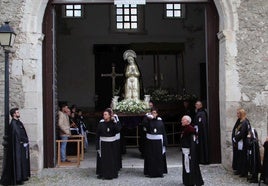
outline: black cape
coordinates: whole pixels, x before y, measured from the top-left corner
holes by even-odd
[[[96,174],[100,177],[107,179],[117,178],[118,176],[119,164],[120,164],[119,159],[120,159],[119,155],[121,156],[119,152],[119,148],[118,141],[115,137],[117,133],[119,133],[121,129],[121,125],[120,122],[115,123],[112,121],[106,122],[102,119],[97,126],[96,137],[96,143],[97,157],[97,161]],[[100,140],[101,137],[114,137],[114,141],[109,142],[103,141]]]
[[[146,125],[147,125],[149,121],[148,116],[147,118],[148,112],[144,117],[142,121],[138,126],[139,138],[138,143],[139,141],[139,150],[141,154],[141,157],[144,157],[144,149],[146,138]]]
[[[185,156],[184,153],[182,157],[183,169],[183,176],[182,174],[183,180],[183,184],[186,185],[204,185],[204,182],[201,173],[198,160],[197,143],[196,139],[195,130],[191,125],[186,125],[188,126],[183,127],[183,129],[181,137],[181,147],[184,148],[189,148],[190,152],[190,157],[189,166],[190,172],[188,173],[186,172],[184,160],[185,160]]]
[[[264,182],[264,183],[268,184],[268,141],[265,141],[264,145],[263,143],[264,151],[264,155],[263,160],[262,171],[261,178]]]
[[[7,153],[7,157],[6,162],[4,162],[2,175],[1,177],[0,184],[5,185],[11,185],[22,184],[24,180],[25,181],[29,179],[30,175],[30,161],[29,146],[29,142],[27,134],[23,124],[20,120],[12,119],[10,124],[8,127],[8,138]]]
[[[237,170],[238,168],[237,154],[238,148],[237,149],[237,144],[232,140],[233,154],[232,166],[233,170]],[[235,137],[235,133],[236,129],[238,126],[240,122],[240,119],[238,119],[235,124],[232,131],[232,139]]]
[[[248,143],[247,137],[250,126],[249,122],[246,118],[245,120],[239,122],[239,123],[236,129],[235,130],[235,135],[233,139],[234,142],[238,149],[237,150],[237,171],[241,176],[245,176],[246,177],[248,173],[247,162],[247,148],[248,150],[247,141]]]
[[[115,155],[117,158],[117,170],[119,171],[122,167],[122,160],[121,145],[121,134],[119,133],[116,134],[115,149]]]
[[[198,127],[198,143],[199,159],[199,163],[202,164],[207,164],[209,163],[209,159],[208,134],[208,125],[207,114],[205,110],[204,109],[200,109],[198,110],[197,111],[194,120],[194,125]]]
[[[146,138],[145,144],[144,155],[144,175],[151,177],[162,177],[164,173],[167,173],[166,152],[163,153],[163,148],[165,148],[167,144],[167,138],[166,134],[165,127],[161,118],[159,117],[155,119],[148,120],[148,124],[147,122],[146,127],[147,134],[152,135],[162,135],[163,141],[160,139],[154,140]]]
[[[261,171],[261,163],[259,146],[258,137],[257,131],[255,129],[251,129],[250,132],[251,136],[249,137],[248,138],[247,146],[248,148],[247,153],[248,171],[250,174],[250,179],[258,181],[258,175]]]

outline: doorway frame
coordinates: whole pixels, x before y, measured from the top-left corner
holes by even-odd
[[[81,0],[77,1],[69,0],[50,0],[48,1],[43,21],[43,32],[45,36],[43,43],[43,103],[44,103],[43,115],[44,145],[44,167],[47,168],[56,166],[55,145],[56,134],[55,127],[56,123],[55,92],[55,51],[55,37],[54,33],[55,27],[55,5],[72,3],[73,4],[84,3],[82,4],[99,3],[97,4],[106,3],[113,3],[113,0]],[[221,149],[220,132],[219,87],[219,41],[217,37],[219,30],[219,16],[214,1],[210,0],[187,0],[189,1],[181,0],[147,0],[147,3],[164,3],[168,2],[189,3],[206,3],[206,48],[207,70],[207,89],[209,124],[209,131],[214,131],[209,133],[210,142],[209,147],[210,163],[221,163]],[[213,113],[209,112],[213,110]]]

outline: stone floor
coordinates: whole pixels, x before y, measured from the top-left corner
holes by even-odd
[[[66,186],[101,185],[112,185],[133,186],[131,185],[148,186],[155,185],[178,186],[182,185],[182,174],[181,153],[179,149],[174,147],[167,148],[167,154],[168,174],[163,177],[165,178],[148,178],[143,175],[143,159],[140,158],[139,151],[135,148],[127,149],[127,154],[123,156],[123,167],[117,179],[109,180],[103,180],[97,179],[95,173],[96,157],[95,150],[89,150],[85,155],[85,160],[82,161],[80,167],[65,167],[49,169],[45,169],[39,173],[31,177],[31,178],[25,185],[33,186],[37,185],[46,186],[56,185],[60,186],[62,185]],[[214,164],[212,165],[200,166],[205,185],[214,186],[233,186],[256,185],[247,183],[246,179],[238,177],[227,171],[219,164]]]

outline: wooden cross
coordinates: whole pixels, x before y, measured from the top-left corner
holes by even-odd
[[[123,74],[117,74],[115,71],[115,66],[116,65],[112,64],[112,72],[108,74],[101,74],[101,77],[111,77],[112,79],[112,94],[114,97],[115,87],[115,78],[118,77],[123,76]]]

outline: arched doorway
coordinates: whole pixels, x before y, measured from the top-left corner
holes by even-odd
[[[43,87],[44,109],[44,155],[44,163],[45,167],[55,167],[55,131],[57,92],[55,82],[57,80],[55,70],[55,31],[55,4],[61,4],[65,1],[49,1],[44,18],[43,25],[43,31],[45,34],[43,49]],[[220,133],[219,98],[219,45],[217,35],[219,28],[219,18],[214,2],[210,1],[209,2],[199,1],[205,3],[206,7],[206,49],[207,71],[207,100],[208,98],[207,106],[209,114],[209,130],[214,132],[210,132],[210,143],[210,159],[211,163],[221,163]]]

